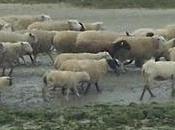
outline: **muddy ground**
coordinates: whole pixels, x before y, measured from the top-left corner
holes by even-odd
[[[14,84],[10,87],[3,91],[2,95],[2,99],[1,103],[8,106],[12,107],[23,108],[28,109],[37,107],[57,107],[61,105],[66,106],[78,106],[90,104],[104,103],[113,104],[129,104],[132,102],[140,103],[160,102],[174,101],[173,100],[170,95],[171,95],[170,82],[168,81],[159,82],[154,85],[153,92],[157,97],[151,99],[147,92],[143,101],[144,102],[140,102],[139,99],[141,92],[143,88],[143,83],[140,72],[140,68],[136,68],[132,65],[128,66],[128,71],[120,76],[110,73],[105,76],[99,83],[103,93],[97,93],[93,86],[91,90],[86,96],[82,95],[78,98],[72,95],[69,102],[66,102],[63,96],[61,96],[59,92],[49,103],[43,103],[41,96],[42,80],[42,76],[45,71],[52,68],[50,61],[47,55],[41,55],[38,57],[39,65],[37,66],[31,66],[28,58],[29,65],[26,66],[22,65],[15,68],[13,76],[14,78]],[[131,31],[138,28],[145,27],[153,27],[157,28],[169,24],[173,24],[175,17],[175,10],[157,10],[135,9],[90,9],[76,8],[68,6],[63,5],[51,4],[27,5],[15,4],[16,5],[8,4],[0,4],[0,16],[15,14],[47,14],[56,19],[62,20],[67,19],[78,19],[82,21],[92,22],[99,21],[103,21],[105,25],[106,29],[121,32],[126,31]]]

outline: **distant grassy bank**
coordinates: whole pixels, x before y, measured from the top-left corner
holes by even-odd
[[[175,103],[170,103],[168,104],[162,104],[140,105],[132,104],[128,106],[108,105],[104,105],[86,106],[78,108],[74,107],[75,108],[57,108],[59,109],[54,111],[52,110],[42,110],[28,111],[10,110],[6,108],[0,108],[0,129],[7,130],[5,129],[12,130],[60,130],[117,130],[125,130],[128,128],[132,128],[129,130],[139,130],[144,127],[150,130],[174,130],[175,126]]]
[[[175,0],[0,0],[0,3],[22,3],[26,4],[43,3],[59,3],[61,2],[71,4],[75,6],[85,7],[100,8],[175,8]]]

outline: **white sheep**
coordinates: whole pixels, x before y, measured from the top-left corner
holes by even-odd
[[[24,34],[22,34],[14,32],[0,31],[0,42],[11,42],[13,43],[21,41],[26,42],[28,42],[32,45],[38,42],[38,40],[36,36],[32,33],[28,33],[28,32]],[[32,63],[34,61],[31,55],[29,55],[31,59]]]
[[[13,71],[14,65],[15,62],[18,61],[19,58],[27,54],[32,54],[33,50],[31,46],[28,42],[19,42],[13,43],[7,42],[3,42],[1,43],[4,48],[5,48],[5,52],[3,54],[2,58],[0,62],[2,65],[3,66],[3,70],[2,75],[6,74],[5,73],[5,69],[8,67],[12,68],[11,69],[8,75],[10,76],[11,75]]]
[[[15,31],[19,30],[23,30],[27,29],[28,26],[34,22],[40,21],[43,22],[41,21],[46,21],[51,20],[51,17],[47,15],[8,15],[10,16],[5,16],[0,18],[5,21],[11,25],[12,26],[12,30]]]
[[[118,70],[119,65],[117,61],[113,59],[109,59],[93,60],[88,59],[84,60],[80,60],[72,59],[73,60],[68,60],[62,63],[59,69],[61,70],[72,71],[85,71],[89,73],[90,77],[91,78],[89,83],[85,91],[85,93],[87,93],[89,88],[91,84],[95,84],[96,88],[96,89],[99,93],[100,91],[98,84],[98,83],[102,76],[104,76],[108,71],[112,69],[112,71],[113,69],[116,73]]]
[[[78,97],[80,96],[77,88],[80,84],[85,82],[89,82],[90,78],[89,74],[86,72],[80,72],[64,71],[52,70],[50,71],[45,73],[43,77],[44,87],[42,91],[43,93],[43,97],[45,101],[46,97],[45,99],[46,89],[49,88],[53,88],[54,91],[56,88],[67,89],[66,98],[66,100],[69,100],[68,95],[69,97],[70,89],[73,89]]]
[[[35,29],[40,30],[55,31],[61,31],[68,30],[81,31],[82,27],[82,25],[80,25],[80,23],[76,20],[69,20],[67,21],[51,21],[39,22],[35,22],[27,27],[29,28],[27,29],[31,30]]]
[[[62,53],[58,55],[55,59],[54,66],[56,69],[59,69],[60,65],[67,60],[74,59],[80,60],[89,59],[99,60],[103,58],[108,59],[112,58],[108,52],[100,52],[98,53]]]
[[[172,93],[174,90],[174,86],[175,70],[175,62],[173,61],[157,61],[156,63],[154,59],[152,59],[148,61],[144,64],[143,63],[142,69],[143,70],[141,70],[145,85],[144,84],[144,88],[140,98],[140,100],[142,100],[145,92],[147,89],[148,91],[152,98],[153,96],[154,98],[154,95],[150,89],[151,85],[151,83],[155,80],[162,80],[171,79],[172,81]]]

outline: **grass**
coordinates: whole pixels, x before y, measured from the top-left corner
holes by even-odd
[[[0,128],[9,128],[15,130],[22,130],[26,129],[39,130],[54,130],[59,129],[70,130],[81,130],[79,129],[88,130],[119,130],[125,130],[128,126],[132,130],[139,129],[145,127],[149,127],[150,129],[157,130],[155,129],[170,130],[175,127],[175,103],[163,104],[154,104],[154,103],[150,105],[142,105],[132,104],[128,106],[108,105],[103,105],[87,106],[76,108],[77,107],[71,108],[60,108],[54,111],[49,109],[45,110],[26,111],[12,110],[5,108],[0,108]]]
[[[85,7],[100,8],[174,8],[175,6],[175,1],[173,0],[0,0],[0,3],[25,3],[29,4],[34,3],[58,3],[62,2],[71,4],[75,6]]]

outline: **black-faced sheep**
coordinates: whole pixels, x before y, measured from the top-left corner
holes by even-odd
[[[80,86],[81,83],[88,82],[90,81],[90,77],[88,73],[86,72],[79,72],[65,71],[61,71],[53,70],[49,72],[46,72],[43,77],[44,87],[42,91],[43,92],[43,96],[44,100],[46,99],[45,95],[46,93],[46,89],[49,88],[54,88],[52,89],[61,88],[63,91],[63,89],[67,89],[66,98],[68,100],[69,100],[68,95],[69,97],[70,89],[73,89],[78,97],[79,97],[79,93],[77,87]]]
[[[60,65],[67,60],[74,59],[80,60],[89,59],[99,60],[103,58],[108,59],[112,58],[108,52],[100,52],[98,53],[64,53],[60,54],[55,58],[54,67],[54,68],[59,69]]]
[[[77,52],[81,52],[96,53],[103,51],[105,51],[109,52],[111,56],[114,56],[116,52],[117,52],[119,47],[118,48],[118,43],[113,43],[114,40],[122,36],[124,37],[127,36],[116,32],[102,31],[86,31],[81,33],[77,36],[76,45]],[[127,46],[126,45],[126,48],[129,49],[131,48],[127,48]]]
[[[118,72],[118,68],[119,66],[118,62],[115,62],[117,61],[113,59],[109,59],[93,60],[78,60],[72,59],[74,60],[68,60],[62,63],[59,69],[61,70],[72,71],[87,71],[85,72],[89,73],[90,77],[90,82],[87,87],[85,91],[85,93],[87,93],[89,88],[90,88],[91,84],[95,84],[97,91],[100,92],[100,91],[99,87],[98,82],[101,78],[103,76],[109,71],[107,70],[111,70],[111,69],[115,71],[116,72]]]

